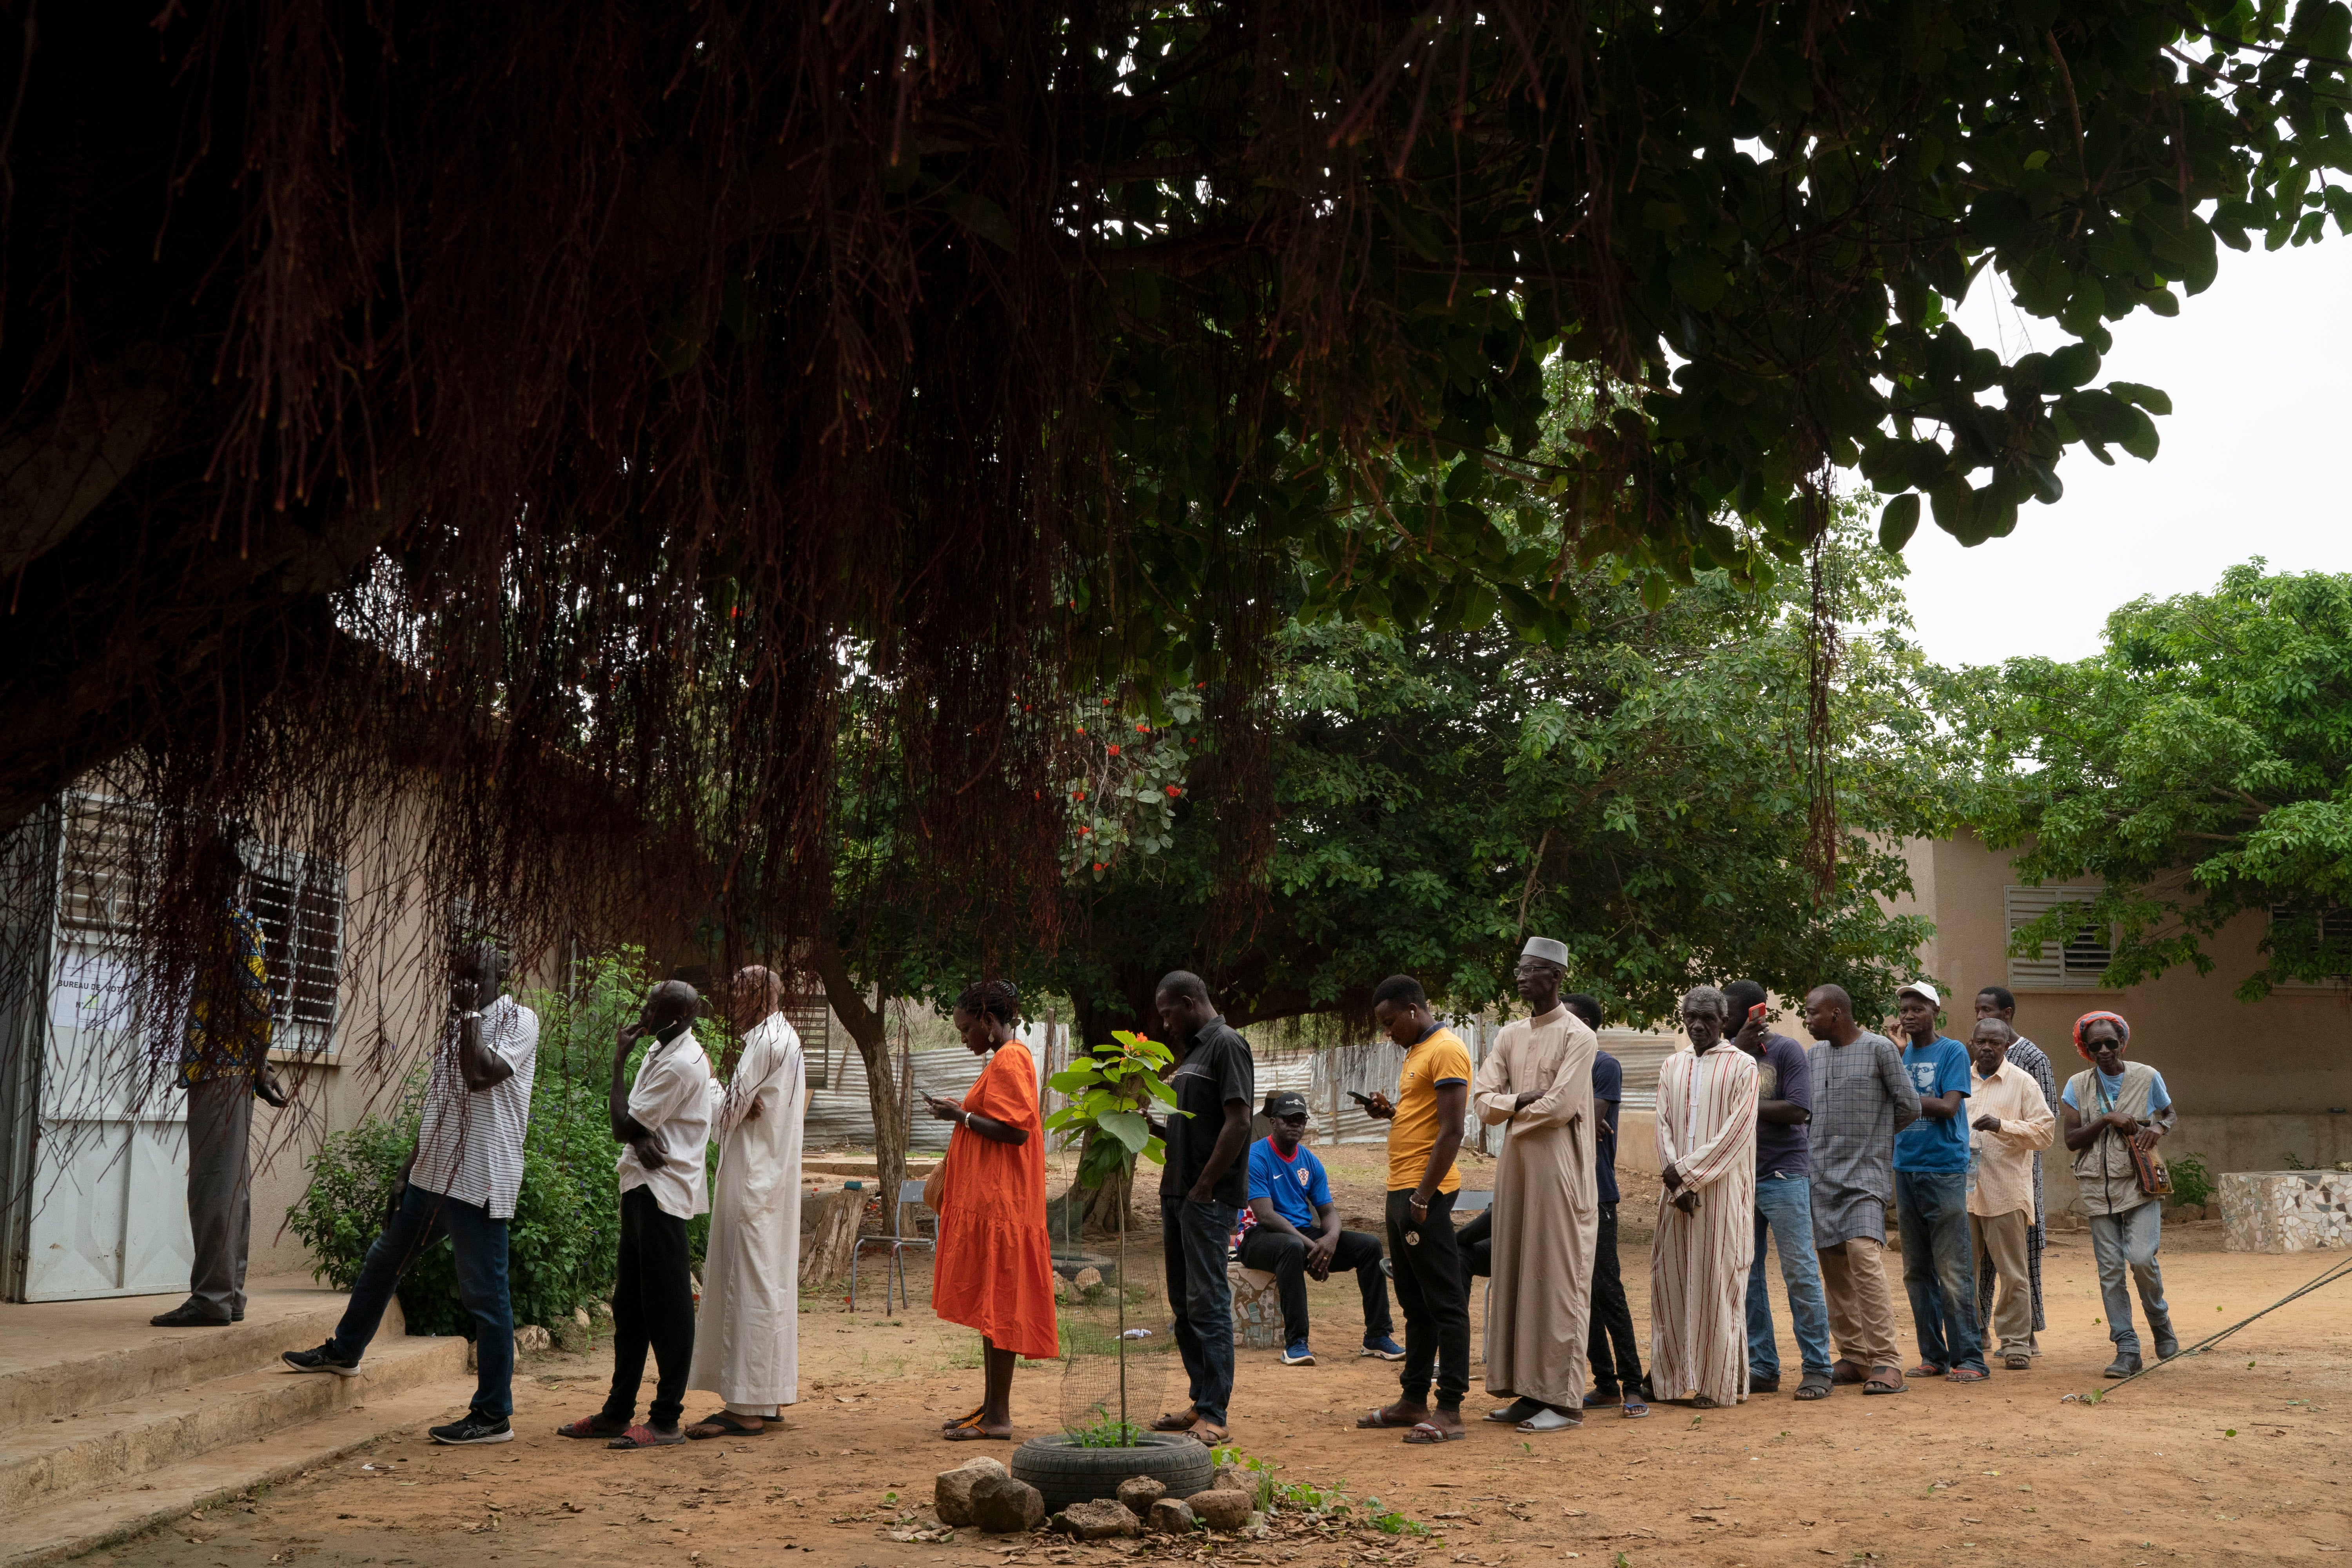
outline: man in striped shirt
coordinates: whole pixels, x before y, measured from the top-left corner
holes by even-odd
[[[460,1295],[476,1325],[478,1387],[467,1416],[429,1431],[434,1441],[449,1445],[509,1442],[514,1331],[508,1279],[508,1230],[520,1192],[539,1031],[536,1015],[499,991],[505,959],[487,942],[463,947],[453,962],[450,1026],[435,1056],[420,1118],[419,1138],[402,1171],[384,1228],[371,1247],[335,1335],[315,1350],[286,1352],[282,1359],[297,1371],[354,1375],[400,1279],[439,1235],[451,1239]]]

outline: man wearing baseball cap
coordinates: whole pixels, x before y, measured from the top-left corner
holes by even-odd
[[[1922,1359],[1911,1376],[1943,1375],[1956,1382],[1982,1381],[1987,1374],[1975,1313],[1975,1268],[1967,1203],[1970,1133],[1964,1106],[1972,1086],[1971,1063],[1966,1046],[1937,1031],[1941,998],[1929,982],[1915,980],[1897,991],[1903,1065],[1917,1093],[1921,1117],[1895,1136],[1894,1166],[1905,1278]]]
[[[1274,1273],[1285,1320],[1284,1365],[1313,1365],[1306,1279],[1326,1280],[1334,1270],[1357,1274],[1363,1310],[1362,1356],[1394,1361],[1405,1353],[1393,1339],[1387,1280],[1381,1267],[1384,1248],[1378,1237],[1342,1230],[1323,1165],[1301,1142],[1309,1119],[1306,1098],[1293,1091],[1268,1094],[1263,1109],[1274,1131],[1251,1147],[1247,1165],[1247,1198],[1255,1224],[1242,1238],[1238,1259],[1244,1267]]]

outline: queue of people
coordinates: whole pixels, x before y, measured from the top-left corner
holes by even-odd
[[[1194,973],[1165,975],[1155,1002],[1173,1051],[1160,1202],[1170,1304],[1189,1398],[1152,1427],[1225,1443],[1235,1365],[1228,1258],[1275,1276],[1288,1366],[1314,1365],[1307,1280],[1353,1272],[1362,1302],[1360,1355],[1400,1363],[1400,1396],[1355,1421],[1423,1446],[1465,1439],[1473,1288],[1485,1276],[1486,1419],[1529,1435],[1574,1430],[1593,1409],[1641,1419],[1657,1398],[1712,1410],[1782,1387],[1765,1254],[1774,1242],[1801,1363],[1794,1399],[1905,1393],[1911,1379],[1984,1380],[1990,1346],[2004,1371],[2027,1372],[2042,1351],[2044,1154],[2063,1137],[2087,1213],[2117,1378],[2141,1370],[2135,1290],[2159,1359],[2179,1353],[2158,1261],[2161,1209],[2152,1152],[2177,1116],[2160,1073],[2127,1058],[2129,1023],[2104,1010],[2076,1021],[2073,1041],[2087,1065],[2058,1091],[2047,1055],[2015,1031],[2015,997],[1999,985],[1979,992],[1967,1044],[1938,1032],[1943,999],[1923,980],[1898,991],[1899,1044],[1858,1024],[1847,992],[1822,984],[1804,998],[1810,1047],[1769,1028],[1764,989],[1750,980],[1690,989],[1678,1011],[1692,1048],[1661,1064],[1654,1112],[1661,1191],[1653,1247],[1646,1370],[1618,1267],[1616,1152],[1622,1067],[1599,1046],[1600,1003],[1564,992],[1568,949],[1530,938],[1516,969],[1528,1016],[1506,1025],[1479,1065],[1411,976],[1390,976],[1372,994],[1376,1024],[1404,1053],[1395,1092],[1356,1097],[1388,1130],[1384,1236],[1344,1229],[1297,1094],[1268,1096],[1269,1137],[1251,1142],[1255,1059]],[[621,1210],[611,1386],[602,1407],[556,1431],[624,1449],[761,1436],[797,1397],[798,1219],[805,1068],[777,975],[755,965],[735,974],[725,997],[739,1048],[715,1069],[693,1029],[703,1003],[690,984],[662,982],[616,1035],[609,1103]],[[452,959],[449,1026],[431,1063],[416,1138],[334,1335],[282,1358],[292,1370],[355,1376],[401,1276],[446,1235],[480,1353],[469,1412],[430,1434],[448,1445],[510,1441],[513,1364],[507,1234],[520,1185],[540,1023],[511,994],[498,948],[472,943]],[[987,1063],[961,1100],[925,1099],[954,1131],[926,1201],[938,1212],[934,1311],[982,1335],[983,1394],[971,1410],[942,1425],[947,1441],[1007,1439],[1013,1365],[1057,1354],[1041,1105],[1013,987],[995,981],[967,988],[951,1012],[961,1042]],[[251,927],[231,903],[218,963],[194,1010],[183,1072],[243,1120],[251,1099],[282,1100],[266,1068],[266,984]],[[241,1163],[221,1154],[193,1165],[189,1203],[200,1242],[191,1298],[158,1324],[233,1322],[242,1303]],[[1490,1206],[1456,1227],[1457,1154],[1469,1114],[1502,1132]],[[1883,1256],[1888,1211],[1895,1213],[1919,1360],[1904,1370]],[[712,1215],[699,1303],[691,1279],[688,1223]],[[687,1425],[688,1390],[717,1393],[720,1408]],[[639,1420],[648,1356],[656,1386]]]

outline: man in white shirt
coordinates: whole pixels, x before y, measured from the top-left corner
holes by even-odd
[[[694,1307],[687,1223],[709,1209],[705,1158],[711,1123],[712,1081],[707,1058],[691,1028],[700,1000],[692,985],[674,979],[653,987],[637,1020],[618,1029],[609,1100],[613,1137],[628,1147],[616,1163],[621,1197],[620,1235],[614,1290],[614,1376],[603,1411],[557,1428],[560,1436],[605,1439],[612,1448],[636,1448],[685,1442],[679,1421],[694,1342]],[[632,1424],[648,1349],[658,1364],[658,1384],[645,1424]],[[624,1085],[627,1061],[638,1041],[653,1035],[633,1085]]]
[[[800,1173],[805,1100],[803,1057],[799,1036],[782,1013],[782,984],[766,967],[752,966],[737,973],[728,994],[729,1015],[742,1043],[724,1094],[717,1100],[714,1131],[722,1143],[711,1205],[712,1215],[688,1385],[719,1394],[724,1407],[687,1429],[692,1439],[757,1436],[796,1398]]]
[[[465,1418],[430,1430],[433,1440],[449,1445],[509,1442],[514,1333],[508,1278],[508,1230],[520,1192],[539,1033],[536,1015],[499,991],[505,960],[494,945],[481,942],[461,950],[453,960],[451,1023],[433,1058],[415,1145],[404,1166],[382,1233],[371,1247],[335,1335],[315,1350],[284,1352],[283,1361],[297,1371],[354,1375],[401,1277],[441,1234],[450,1237],[461,1298],[476,1324],[478,1389]]]
[[[1979,1273],[1990,1260],[1999,1293],[1989,1327],[1999,1334],[2004,1367],[2014,1372],[2031,1369],[2033,1300],[2028,1249],[2034,1215],[2034,1164],[2036,1153],[2053,1146],[2056,1119],[2033,1076],[2005,1058],[2015,1031],[1997,1016],[1978,1019],[1971,1035],[1971,1163],[1966,1195]]]

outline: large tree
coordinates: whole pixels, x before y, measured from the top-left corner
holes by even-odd
[[[2269,917],[2259,968],[2239,977],[2242,998],[2257,999],[2277,984],[2352,978],[2352,574],[2268,574],[2260,560],[2230,569],[2213,592],[2134,601],[2109,615],[2101,653],[2069,664],[2031,658],[1976,674],[1965,734],[1982,763],[1967,812],[1992,847],[2018,848],[2017,871],[2034,884],[2096,879],[2103,891],[2056,908],[2017,936],[2021,952],[2072,939],[2084,926],[2112,926],[2116,933],[2103,984],[2126,987],[2182,963],[2210,973],[2210,939],[2244,915]]]
[[[415,759],[459,800],[449,855],[478,893],[559,853],[552,801],[608,796],[704,851],[615,886],[791,926],[821,903],[845,664],[876,672],[931,855],[969,888],[978,845],[1055,843],[1073,737],[1033,719],[1097,688],[1148,715],[1164,689],[1198,685],[1229,734],[1261,711],[1284,610],[1343,613],[1402,631],[1490,623],[1564,644],[1599,562],[1634,574],[1651,604],[1710,571],[1757,582],[1822,536],[1830,468],[1860,465],[1902,538],[1923,494],[1963,540],[2005,532],[2070,445],[2153,454],[2158,391],[2096,381],[2109,321],[2205,287],[2220,244],[2304,242],[2344,205],[2345,5],[2110,0],[1778,5],[997,2],[934,6],[198,0],[153,10],[9,1],[0,36],[0,376],[14,392],[1,429],[0,825],[134,745],[199,816],[289,788],[330,820],[359,809],[348,770],[282,774],[280,757],[376,736],[402,703],[469,715],[468,741]],[[2064,346],[2004,365],[1947,315],[1987,269]],[[1535,459],[1546,361],[1581,363],[1606,393],[1573,444]],[[330,650],[350,640],[389,678],[325,689]],[[1240,812],[1226,862],[1246,881],[1271,844]],[[1237,767],[1223,799],[1266,798]]]

